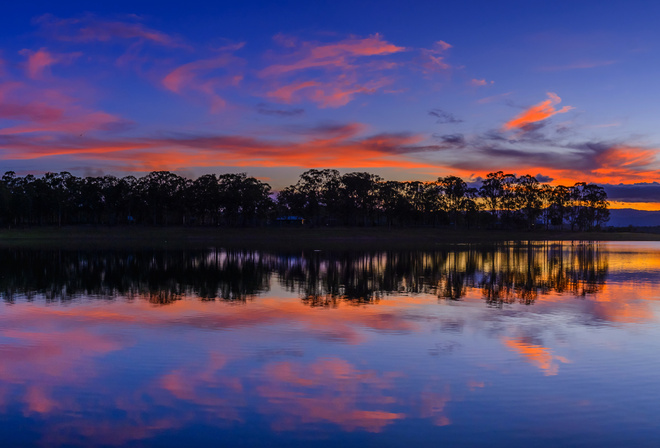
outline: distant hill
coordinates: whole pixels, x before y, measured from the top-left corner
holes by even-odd
[[[660,226],[660,211],[646,211],[631,209],[610,209],[610,219],[607,224],[608,226],[619,227],[633,226],[638,227],[651,227]]]

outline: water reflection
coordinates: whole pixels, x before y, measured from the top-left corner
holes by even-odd
[[[608,272],[608,259],[596,244],[530,244],[523,245],[502,245],[489,247],[461,246],[426,252],[374,252],[366,253],[309,251],[295,254],[217,249],[202,251],[162,251],[106,252],[3,250],[0,254],[0,294],[5,301],[13,301],[18,296],[32,298],[37,295],[51,301],[66,301],[81,295],[103,297],[146,297],[154,304],[168,304],[187,296],[196,296],[204,300],[246,301],[269,290],[273,280],[287,290],[297,292],[305,303],[313,307],[336,307],[339,301],[354,304],[377,303],[384,295],[401,294],[433,294],[442,299],[457,300],[463,299],[469,289],[480,288],[487,303],[497,306],[516,302],[531,304],[541,295],[569,292],[575,295],[593,294],[603,288]]]
[[[231,446],[421,446],[631,446],[651,446],[660,436],[654,421],[660,390],[657,384],[659,327],[660,247],[618,249],[612,245],[539,243],[530,245],[460,246],[424,252],[329,253],[325,252],[275,253],[243,250],[97,252],[5,250],[0,253],[0,292],[5,302],[0,305],[0,436],[7,446],[175,446],[216,443]]]

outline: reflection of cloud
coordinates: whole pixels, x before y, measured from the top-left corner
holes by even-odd
[[[446,426],[451,424],[451,420],[447,417],[445,407],[452,400],[447,386],[443,393],[438,393],[427,390],[423,393],[421,398],[420,415],[423,418],[431,419],[434,425],[439,426]]]
[[[540,369],[543,370],[545,375],[548,376],[556,375],[559,369],[559,365],[556,361],[564,363],[569,363],[570,361],[563,357],[555,355],[553,355],[551,349],[538,345],[526,342],[523,338],[518,339],[504,338],[503,342],[509,349],[518,353],[523,356],[526,360]]]
[[[24,415],[36,413],[41,414],[78,411],[80,406],[77,400],[68,394],[62,394],[62,387],[79,385],[83,381],[89,381],[97,374],[92,366],[88,365],[85,369],[79,369],[80,363],[124,348],[127,342],[121,337],[100,335],[85,328],[61,330],[49,320],[47,327],[41,331],[32,331],[8,329],[0,331],[0,351],[3,355],[0,367],[0,383],[7,385],[27,385],[21,394],[13,394],[12,403],[22,405]],[[21,314],[10,313],[12,322],[21,321]],[[8,393],[6,387],[0,395]],[[31,315],[28,320],[34,320]]]
[[[277,430],[294,430],[299,428],[301,423],[333,423],[347,431],[364,430],[371,432],[379,432],[394,421],[406,417],[402,414],[382,410],[383,406],[394,404],[394,398],[384,394],[393,387],[393,380],[397,375],[393,373],[387,373],[380,375],[373,371],[359,370],[344,360],[336,358],[325,358],[310,364],[287,362],[274,363],[267,366],[263,376],[265,382],[257,387],[257,393],[268,400],[261,404],[261,411],[273,417],[272,427]]]

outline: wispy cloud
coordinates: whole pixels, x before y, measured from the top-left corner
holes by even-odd
[[[455,124],[462,123],[463,120],[456,118],[453,114],[443,110],[439,108],[434,108],[428,112],[429,115],[435,118],[438,124]]]
[[[269,83],[265,96],[279,102],[290,103],[309,101],[316,103],[321,107],[339,107],[347,104],[360,94],[373,94],[393,81],[384,73],[396,67],[395,63],[380,58],[407,50],[386,41],[378,34],[363,38],[354,37],[330,43],[308,42],[300,42],[292,37],[277,35],[274,40],[287,51],[282,54],[270,54],[271,59],[277,57],[278,62],[267,66],[258,72],[258,76]]]
[[[37,51],[33,51],[28,49],[21,50],[20,54],[27,57],[27,62],[26,71],[29,78],[34,79],[42,79],[51,66],[58,63],[65,64],[69,64],[82,55],[82,52],[67,53],[63,54],[51,53],[46,48],[42,48]]]
[[[35,88],[23,82],[15,81],[0,84],[0,118],[8,122],[0,131],[0,135],[43,132],[58,134],[65,133],[81,134],[90,131],[104,131],[123,128],[129,124],[126,120],[107,112],[91,109],[85,106],[77,99],[56,88]],[[51,139],[41,137],[46,141]]]
[[[194,61],[180,66],[172,70],[163,78],[162,83],[165,88],[175,93],[180,94],[191,92],[195,92],[199,94],[210,103],[212,112],[217,112],[226,106],[226,101],[218,92],[225,88],[238,86],[243,79],[243,75],[240,70],[243,64],[242,59],[236,57],[231,54],[227,53],[212,58]],[[223,73],[218,73],[219,69]]]
[[[312,68],[327,68],[334,69],[338,68],[345,69],[354,68],[358,58],[364,57],[386,55],[403,51],[406,49],[395,45],[384,40],[379,34],[364,38],[352,38],[333,43],[323,44],[311,42],[304,42],[291,54],[284,56],[285,62],[274,64],[263,69],[260,73],[261,77],[275,76]]]
[[[298,116],[304,114],[305,110],[301,108],[287,108],[275,107],[271,105],[263,103],[259,103],[256,108],[257,112],[263,115],[275,116],[286,117],[291,117]]]
[[[474,87],[481,87],[490,85],[494,84],[494,81],[486,81],[486,79],[477,79],[475,78],[470,80],[469,84]]]
[[[561,102],[561,98],[556,94],[548,91],[548,99],[542,102],[530,107],[503,125],[503,130],[519,129],[523,129],[528,125],[544,120],[554,115],[567,112],[574,108],[571,106],[565,106],[558,110],[554,107]]]
[[[136,20],[106,20],[90,14],[72,18],[60,19],[48,13],[35,19],[34,23],[40,26],[53,38],[64,41],[79,42],[108,42],[116,39],[125,40],[138,40],[153,43],[167,47],[188,47],[181,39],[148,27]]]
[[[486,104],[502,100],[506,98],[512,94],[514,92],[506,92],[504,93],[490,96],[482,98],[478,100],[477,101],[478,104]]]
[[[588,69],[607,66],[612,65],[619,61],[613,60],[603,60],[599,61],[580,61],[565,65],[547,66],[542,67],[538,70],[547,72],[556,71],[560,71]]]
[[[434,45],[430,48],[420,50],[420,57],[419,64],[423,72],[428,75],[448,70],[450,66],[445,60],[446,52],[453,46],[442,40],[434,43]]]

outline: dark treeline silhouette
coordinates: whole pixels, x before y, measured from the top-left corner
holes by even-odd
[[[535,177],[528,175],[518,177],[501,171],[491,173],[483,180],[480,188],[469,187],[465,181],[455,176],[442,177],[433,182],[409,181],[386,181],[378,176],[364,172],[341,174],[335,170],[309,170],[302,174],[297,183],[279,192],[277,204],[280,216],[285,214],[303,217],[311,225],[326,225],[330,224],[371,226],[378,225],[406,225],[496,228],[531,229],[536,227],[561,229],[566,226],[573,230],[591,230],[600,228],[609,218],[607,195],[601,186],[580,182],[570,187],[541,184]]]
[[[130,224],[161,225],[192,225],[255,226],[288,223],[304,223],[309,226],[341,225],[346,226],[438,226],[521,229],[546,228],[580,230],[599,229],[609,218],[607,195],[601,186],[581,182],[569,187],[544,185],[531,175],[517,176],[499,171],[488,175],[479,188],[470,187],[458,176],[446,176],[432,182],[410,181],[386,181],[376,175],[364,172],[341,174],[336,170],[312,170],[303,173],[297,183],[283,189],[274,198],[269,185],[244,173],[218,175],[210,174],[191,180],[167,171],[153,172],[141,178],[105,176],[80,178],[67,173],[47,173],[43,176],[16,176],[14,172],[5,172],[0,181],[0,223],[5,226],[62,225],[80,224],[103,225]]]
[[[597,245],[532,243],[520,245],[460,246],[431,251],[331,252],[310,252],[294,253],[220,249],[173,251],[92,251],[5,249],[0,251],[0,299],[7,301],[43,299],[51,301],[67,301],[82,297],[108,299],[121,298],[142,298],[163,305],[189,296],[205,300],[246,301],[268,291],[274,283],[300,297],[303,302],[311,306],[332,307],[340,303],[359,304],[376,303],[387,295],[430,294],[444,300],[460,300],[471,291],[477,291],[488,304],[497,306],[517,302],[530,304],[549,292],[568,293],[578,296],[596,293],[604,285],[607,274],[607,256],[601,253]]]

